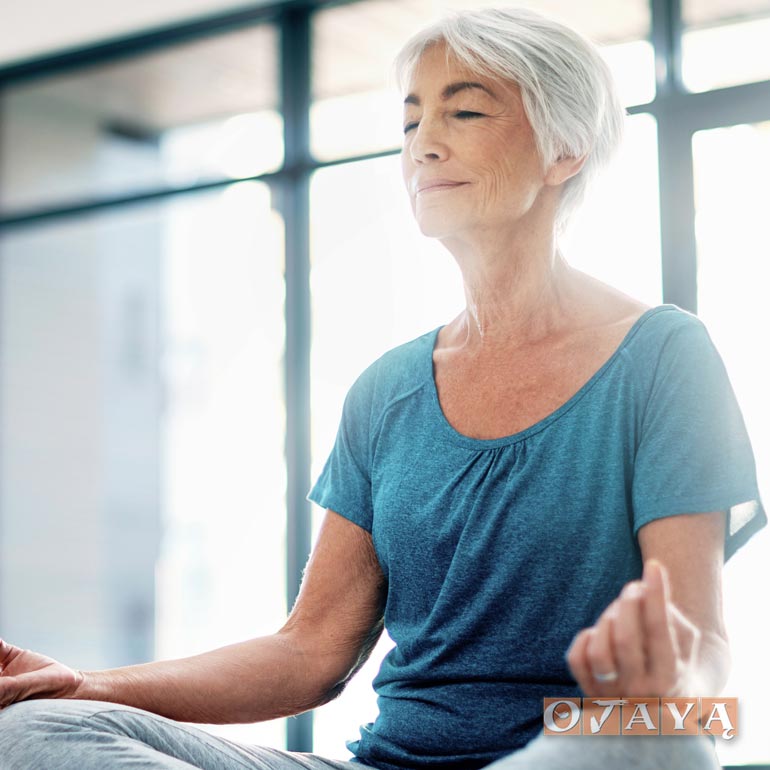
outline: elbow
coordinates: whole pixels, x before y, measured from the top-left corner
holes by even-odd
[[[350,680],[348,679],[339,682],[326,690],[315,707],[324,705],[332,701],[341,695]]]
[[[380,626],[379,629],[374,629],[360,650],[358,655],[352,665],[348,664],[345,669],[345,674],[341,678],[339,675],[327,681],[327,685],[323,689],[322,701],[316,705],[323,705],[337,698],[345,689],[349,683],[367,661],[373,648],[376,644],[382,629]]]
[[[348,665],[344,666],[344,672],[342,675],[339,668],[335,668],[330,676],[323,678],[317,690],[318,694],[318,699],[314,707],[324,705],[339,697],[366,660],[366,656],[360,656],[352,666]]]
[[[288,622],[278,633],[292,648],[300,680],[304,683],[303,692],[307,700],[306,710],[323,705],[337,698],[368,659],[384,629],[384,619],[382,614],[368,629],[346,633],[337,627],[334,634],[322,634],[316,630],[309,634],[299,624]]]
[[[313,637],[309,637],[297,628],[288,625],[280,630],[277,634],[292,651],[292,679],[295,696],[290,715],[301,713],[326,704],[339,696],[344,690],[357,667],[352,671],[344,663],[340,666],[340,656],[329,653],[329,645],[321,643]]]

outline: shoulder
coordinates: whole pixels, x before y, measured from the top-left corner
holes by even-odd
[[[635,325],[629,347],[633,348],[635,353],[643,358],[654,359],[677,352],[681,354],[691,350],[712,346],[711,339],[705,324],[698,316],[672,303],[666,303],[651,308],[643,313]]]
[[[699,379],[701,388],[706,388],[708,384],[723,383],[728,378],[723,360],[712,340],[706,325],[698,316],[673,304],[667,303],[655,307],[645,312],[629,334],[621,351],[621,355],[625,362],[625,369],[631,377],[632,387],[644,404],[656,396],[674,401],[684,398],[695,389]]]
[[[696,410],[733,408],[734,399],[731,380],[724,361],[705,324],[698,316],[674,305],[669,304],[660,306],[647,315],[636,336],[627,347],[626,353],[634,374],[633,387],[643,394],[645,402],[657,401],[672,413],[678,409],[683,414],[690,414]]]

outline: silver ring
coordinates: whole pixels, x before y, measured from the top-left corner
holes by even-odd
[[[610,682],[614,681],[618,679],[618,673],[615,671],[604,673],[594,673],[593,676],[596,681],[601,682]]]

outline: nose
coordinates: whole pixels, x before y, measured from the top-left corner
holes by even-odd
[[[448,155],[448,147],[445,134],[445,127],[440,117],[432,119],[424,115],[416,127],[412,129],[412,136],[409,149],[412,160],[416,163],[420,163],[433,160],[444,160]]]

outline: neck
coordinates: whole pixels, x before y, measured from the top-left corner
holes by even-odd
[[[455,321],[455,342],[470,351],[491,351],[534,343],[564,328],[565,322],[574,310],[577,272],[568,265],[553,241],[521,244],[511,248],[510,241],[507,247],[468,248],[455,244],[451,249],[463,276],[466,308]]]

